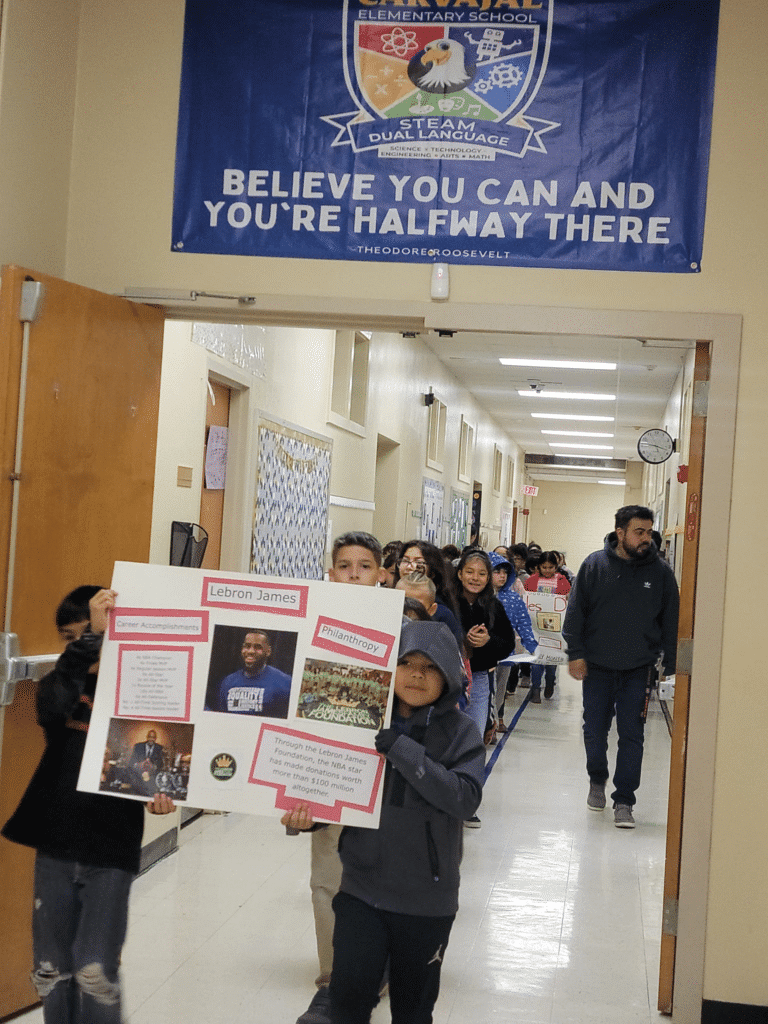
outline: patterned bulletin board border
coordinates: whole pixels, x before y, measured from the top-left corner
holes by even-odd
[[[258,426],[258,451],[257,482],[252,535],[251,572],[266,575],[322,580],[327,526],[332,439],[309,433],[301,428],[260,415]]]

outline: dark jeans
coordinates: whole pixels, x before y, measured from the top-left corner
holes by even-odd
[[[557,665],[539,665],[533,664],[531,667],[531,689],[540,689],[542,677],[543,675],[547,685],[555,685]]]
[[[609,777],[607,757],[608,736],[615,713],[618,737],[618,746],[612,798],[614,802],[634,806],[636,791],[640,785],[644,737],[646,689],[652,665],[626,670],[609,670],[589,663],[588,673],[582,684],[583,698],[583,729],[588,773],[592,782],[605,783]]]
[[[35,863],[33,934],[35,968],[32,980],[43,1003],[44,1021],[48,1024],[121,1024],[121,995],[118,974],[120,955],[127,928],[128,900],[133,874],[119,869],[100,868],[57,859],[38,854]]]
[[[393,1024],[431,1024],[433,1008],[439,992],[440,971],[454,917],[434,917],[414,916],[381,911],[358,899],[340,891],[332,901],[335,914],[333,967],[330,988],[332,1024],[368,1024],[372,1010],[378,1002],[378,994],[385,965],[389,958],[389,997]]]

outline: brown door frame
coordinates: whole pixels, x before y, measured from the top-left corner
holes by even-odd
[[[710,377],[710,344],[699,341],[696,346],[693,379],[693,401],[688,452],[688,473],[685,521],[683,525],[683,552],[680,588],[680,616],[678,632],[678,670],[675,675],[674,720],[671,747],[663,912],[658,1000],[658,1008],[662,1013],[671,1014],[673,1010],[674,983],[685,781],[691,683],[689,658],[694,637],[695,601],[699,549],[699,534],[707,418],[706,402],[701,399]]]

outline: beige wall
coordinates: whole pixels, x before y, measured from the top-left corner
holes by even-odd
[[[544,550],[551,549],[566,551],[567,565],[575,574],[583,560],[589,553],[603,548],[605,535],[612,530],[616,510],[625,503],[622,487],[587,483],[574,483],[538,480],[539,494],[531,500],[529,520],[529,538],[541,545]]]
[[[130,284],[339,298],[339,305],[369,299],[378,302],[427,300],[428,269],[410,266],[174,255],[169,247],[183,0],[81,0],[77,93],[67,234],[60,230],[72,81],[68,73],[77,5],[43,0],[5,0],[4,60],[0,88],[0,186],[2,190],[1,257],[57,273],[66,245],[65,277],[109,292]],[[764,281],[768,211],[763,198],[768,139],[761,127],[768,112],[767,39],[762,0],[722,5],[703,271],[697,275],[631,274],[503,268],[453,267],[447,317],[452,303],[521,303],[545,306],[672,311],[733,312],[744,316],[734,475],[711,484],[732,493],[731,531],[717,551],[704,552],[704,560],[729,558],[715,772],[714,826],[711,847],[704,995],[711,999],[768,1005],[768,873],[765,869],[766,828],[762,814],[765,734],[768,729],[768,690],[742,637],[740,569],[754,540],[754,510],[764,507],[766,491],[765,409],[767,386],[768,293]],[[406,416],[403,424],[381,411],[381,432],[404,439],[399,515],[419,491],[420,455],[410,451],[415,429],[414,387],[407,402],[392,401]],[[420,355],[392,346],[397,386],[410,379],[409,359],[415,358],[414,384],[434,383]],[[375,443],[372,439],[356,496],[371,497]],[[29,198],[29,180],[44,168],[44,184],[35,201]],[[487,459],[490,428],[478,431],[480,464]],[[382,365],[372,384],[390,397],[389,379]],[[24,135],[25,117],[36,118],[32,142]],[[63,62],[52,61],[52,37],[65,56]],[[756,616],[767,601],[757,591],[752,597]],[[42,91],[41,106],[32,108],[29,89]],[[710,409],[710,430],[717,430],[718,410]],[[28,68],[47,69],[32,82]]]
[[[498,540],[502,506],[512,507],[503,494],[492,494],[493,446],[501,448],[505,469],[508,454],[518,463],[523,454],[421,342],[394,334],[372,333],[368,414],[364,437],[328,422],[335,332],[329,330],[267,327],[259,333],[265,352],[266,378],[249,375],[191,341],[192,323],[168,322],[165,335],[150,560],[167,565],[171,521],[198,521],[202,481],[207,373],[211,371],[226,379],[232,376],[247,404],[240,433],[230,451],[227,488],[235,487],[233,506],[238,512],[228,520],[226,506],[224,531],[230,533],[222,567],[248,571],[248,517],[241,510],[252,509],[256,474],[254,431],[258,409],[334,440],[330,492],[335,497],[373,503],[376,496],[376,454],[379,434],[399,446],[399,488],[391,495],[393,532],[381,541],[420,536],[420,512],[424,476],[442,483],[448,502],[452,487],[469,494],[469,485],[458,480],[458,455],[461,416],[470,421],[477,431],[471,475],[485,485],[483,517],[491,545]],[[426,467],[427,408],[422,397],[431,388],[447,408],[446,435],[442,471]],[[333,536],[350,529],[373,529],[374,511],[331,505],[330,516]],[[193,468],[193,488],[177,486],[177,466]]]
[[[0,48],[0,238],[0,264],[13,263],[55,275],[64,275],[75,91],[79,0],[5,0]]]

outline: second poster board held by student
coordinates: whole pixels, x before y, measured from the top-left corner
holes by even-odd
[[[506,662],[523,663],[521,662],[543,665],[562,665],[568,663],[567,646],[561,632],[567,606],[567,596],[563,595],[531,592],[526,591],[523,596],[529,611],[534,634],[537,641],[537,648],[533,655],[525,652],[507,659]]]
[[[372,827],[378,825],[384,762],[373,746],[376,732],[390,722],[403,599],[402,592],[342,584],[118,562],[111,583],[118,596],[102,649],[96,698],[79,780],[80,790],[112,794],[116,798],[144,800],[160,791],[189,806],[277,816],[300,800],[311,804],[315,820]]]

